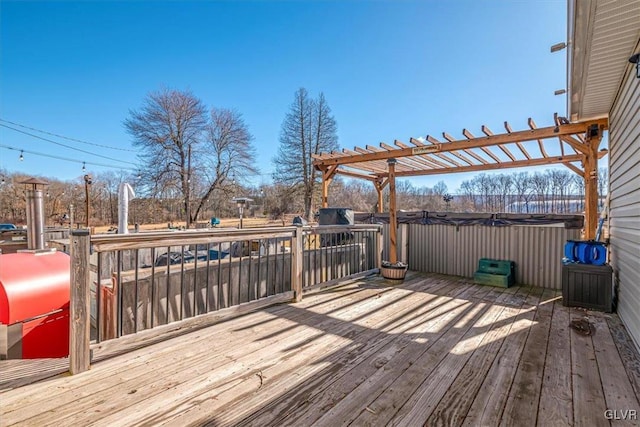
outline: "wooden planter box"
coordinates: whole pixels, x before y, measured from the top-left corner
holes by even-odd
[[[380,271],[382,276],[386,279],[390,280],[399,281],[399,282],[403,281],[406,275],[407,269],[408,271],[408,266],[401,267],[393,266],[382,266]]]

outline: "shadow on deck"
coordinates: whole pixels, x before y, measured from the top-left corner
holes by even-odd
[[[609,425],[605,410],[640,411],[640,359],[617,316],[565,308],[556,292],[526,287],[500,288],[482,287],[460,278],[412,273],[402,286],[388,286],[384,280],[373,277],[306,296],[301,303],[276,305],[221,323],[173,334],[172,338],[95,363],[90,371],[73,377],[62,376],[0,393],[2,424],[54,425],[67,424],[124,425],[338,425],[499,425]],[[595,327],[595,334],[584,337],[568,327],[570,321],[586,316]]]

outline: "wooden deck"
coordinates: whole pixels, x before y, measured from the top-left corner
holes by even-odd
[[[295,426],[378,425],[563,426],[638,425],[638,420],[606,420],[605,411],[619,418],[629,410],[640,411],[640,360],[617,316],[564,308],[557,293],[522,287],[506,289],[484,287],[446,276],[411,274],[403,286],[387,286],[382,279],[370,278],[305,297],[301,303],[274,306],[95,363],[90,371],[76,376],[61,376],[0,393],[0,425],[95,425],[210,425]],[[587,315],[595,327],[595,334],[586,337],[569,328],[570,321]]]

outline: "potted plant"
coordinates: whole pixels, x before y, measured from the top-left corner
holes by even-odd
[[[408,264],[404,263],[400,261],[394,263],[387,261],[382,261],[381,274],[385,279],[400,282],[404,281],[408,268]]]

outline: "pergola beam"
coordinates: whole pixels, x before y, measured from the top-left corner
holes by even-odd
[[[607,128],[607,119],[601,119],[592,122],[568,124],[534,129],[515,132],[508,134],[500,134],[491,136],[479,137],[467,140],[459,140],[447,143],[425,147],[415,147],[388,151],[374,152],[363,154],[330,158],[326,158],[321,155],[313,156],[317,159],[313,163],[316,165],[351,164],[393,158],[407,157],[419,154],[442,152],[448,152],[467,149],[484,147],[503,144],[551,138],[567,135],[586,132],[589,126],[593,124]],[[422,148],[427,148],[433,151],[423,151]]]
[[[525,157],[527,159],[531,159],[530,155],[524,147],[521,142],[515,142],[516,146],[518,147]],[[511,134],[513,131],[510,125],[506,120],[504,124],[505,129],[508,134]]]
[[[490,157],[497,163],[501,163],[501,160],[494,154],[485,146],[480,146],[479,148]],[[463,129],[462,133],[468,140],[476,139],[474,135],[469,131],[467,129]]]
[[[504,146],[502,145],[497,146],[513,161],[517,161],[514,155]],[[482,125],[481,129],[484,134],[488,136],[492,136],[494,135],[488,127],[484,125]]]
[[[469,172],[500,169],[515,168],[530,166],[539,166],[552,164],[574,162],[582,160],[583,156],[579,155],[559,156],[536,159],[524,160],[518,160],[514,162],[493,163],[486,165],[481,165],[456,167],[417,171],[405,172],[397,172],[394,174],[398,177],[415,176],[420,176],[440,174],[455,173]],[[379,175],[382,176],[386,176],[386,173]],[[340,173],[339,169],[337,173]]]
[[[489,162],[485,159],[469,149],[462,150],[462,151],[471,156],[483,164],[489,164]],[[455,138],[454,138],[445,132],[442,132],[443,136],[447,141],[451,142],[455,142]]]
[[[463,161],[469,165],[474,165],[473,161],[472,161],[460,153],[455,151],[453,151],[449,153],[451,154]],[[426,140],[427,141],[432,145],[442,144],[441,143],[441,142],[435,138],[429,135],[427,135]],[[412,142],[414,141],[419,142],[413,138],[411,138]],[[445,154],[439,153],[441,157]],[[423,146],[427,144],[421,144]]]
[[[577,152],[584,154],[587,154],[589,151],[584,142],[573,138],[572,136],[568,135],[564,136],[560,136],[559,138],[560,140],[565,142],[573,148]]]
[[[585,178],[584,177],[584,170],[570,163],[563,163],[564,167],[565,166],[574,172],[581,177]]]
[[[544,145],[544,143],[541,138],[537,138],[538,145],[542,156],[546,158],[548,155],[545,150]],[[533,130],[538,130],[537,126],[532,118],[528,118],[528,123],[529,127]],[[556,127],[553,129],[558,129],[560,125],[556,124]]]
[[[419,155],[417,156],[412,156],[412,158],[418,161],[422,164],[424,168],[436,168],[440,167],[440,166],[432,162],[430,158],[427,156],[423,155]],[[397,147],[402,148],[408,148],[409,146],[398,140],[395,140],[394,143]]]
[[[378,174],[372,175],[367,175],[347,170],[341,169],[336,170],[336,174],[342,175],[354,178],[367,180],[370,181],[374,181],[378,178]]]
[[[417,139],[410,140],[414,147],[395,141],[396,148],[381,142],[381,148],[368,146],[364,149],[355,146],[354,151],[345,150],[341,153],[329,153],[313,156],[315,167],[323,172],[323,206],[327,206],[328,187],[335,174],[340,174],[372,181],[377,191],[379,212],[383,211],[383,189],[388,184],[390,188],[390,261],[397,261],[396,228],[397,219],[395,185],[396,177],[403,177],[468,172],[558,164],[562,164],[585,179],[585,239],[594,239],[597,223],[598,195],[597,190],[598,160],[607,154],[607,150],[599,150],[602,134],[608,127],[608,119],[602,119],[573,124],[555,115],[555,126],[538,128],[532,119],[528,119],[529,130],[513,132],[509,124],[504,122],[506,133],[495,135],[486,126],[482,126],[483,137],[476,137],[464,128],[463,133],[466,139],[456,140],[447,133],[442,134],[448,142],[441,142],[427,135],[428,145]],[[551,138],[559,138],[561,155],[549,156],[545,150],[544,141]],[[532,157],[522,144],[527,141],[538,141],[541,157]],[[527,159],[519,160],[507,149],[506,144],[515,144]],[[498,146],[511,161],[502,161],[488,148]],[[473,150],[482,150],[496,162],[491,163]],[[569,145],[576,153],[566,156],[564,143]],[[462,151],[480,163],[461,155]],[[465,164],[446,155],[446,152],[459,159]],[[573,163],[582,163],[582,169]]]
[[[416,156],[408,157],[402,159],[402,163],[409,165],[414,168],[418,168],[433,167],[425,162],[423,158]],[[385,143],[381,142],[380,145],[384,150],[391,151],[396,150],[396,148]]]
[[[434,153],[434,155],[456,166],[461,166],[461,164],[455,160],[442,153]],[[417,147],[424,147],[428,145],[426,144],[425,144],[418,140],[414,138],[410,138],[410,142]],[[455,152],[451,152],[451,154],[456,154]],[[447,166],[449,165],[445,165],[445,167]]]

